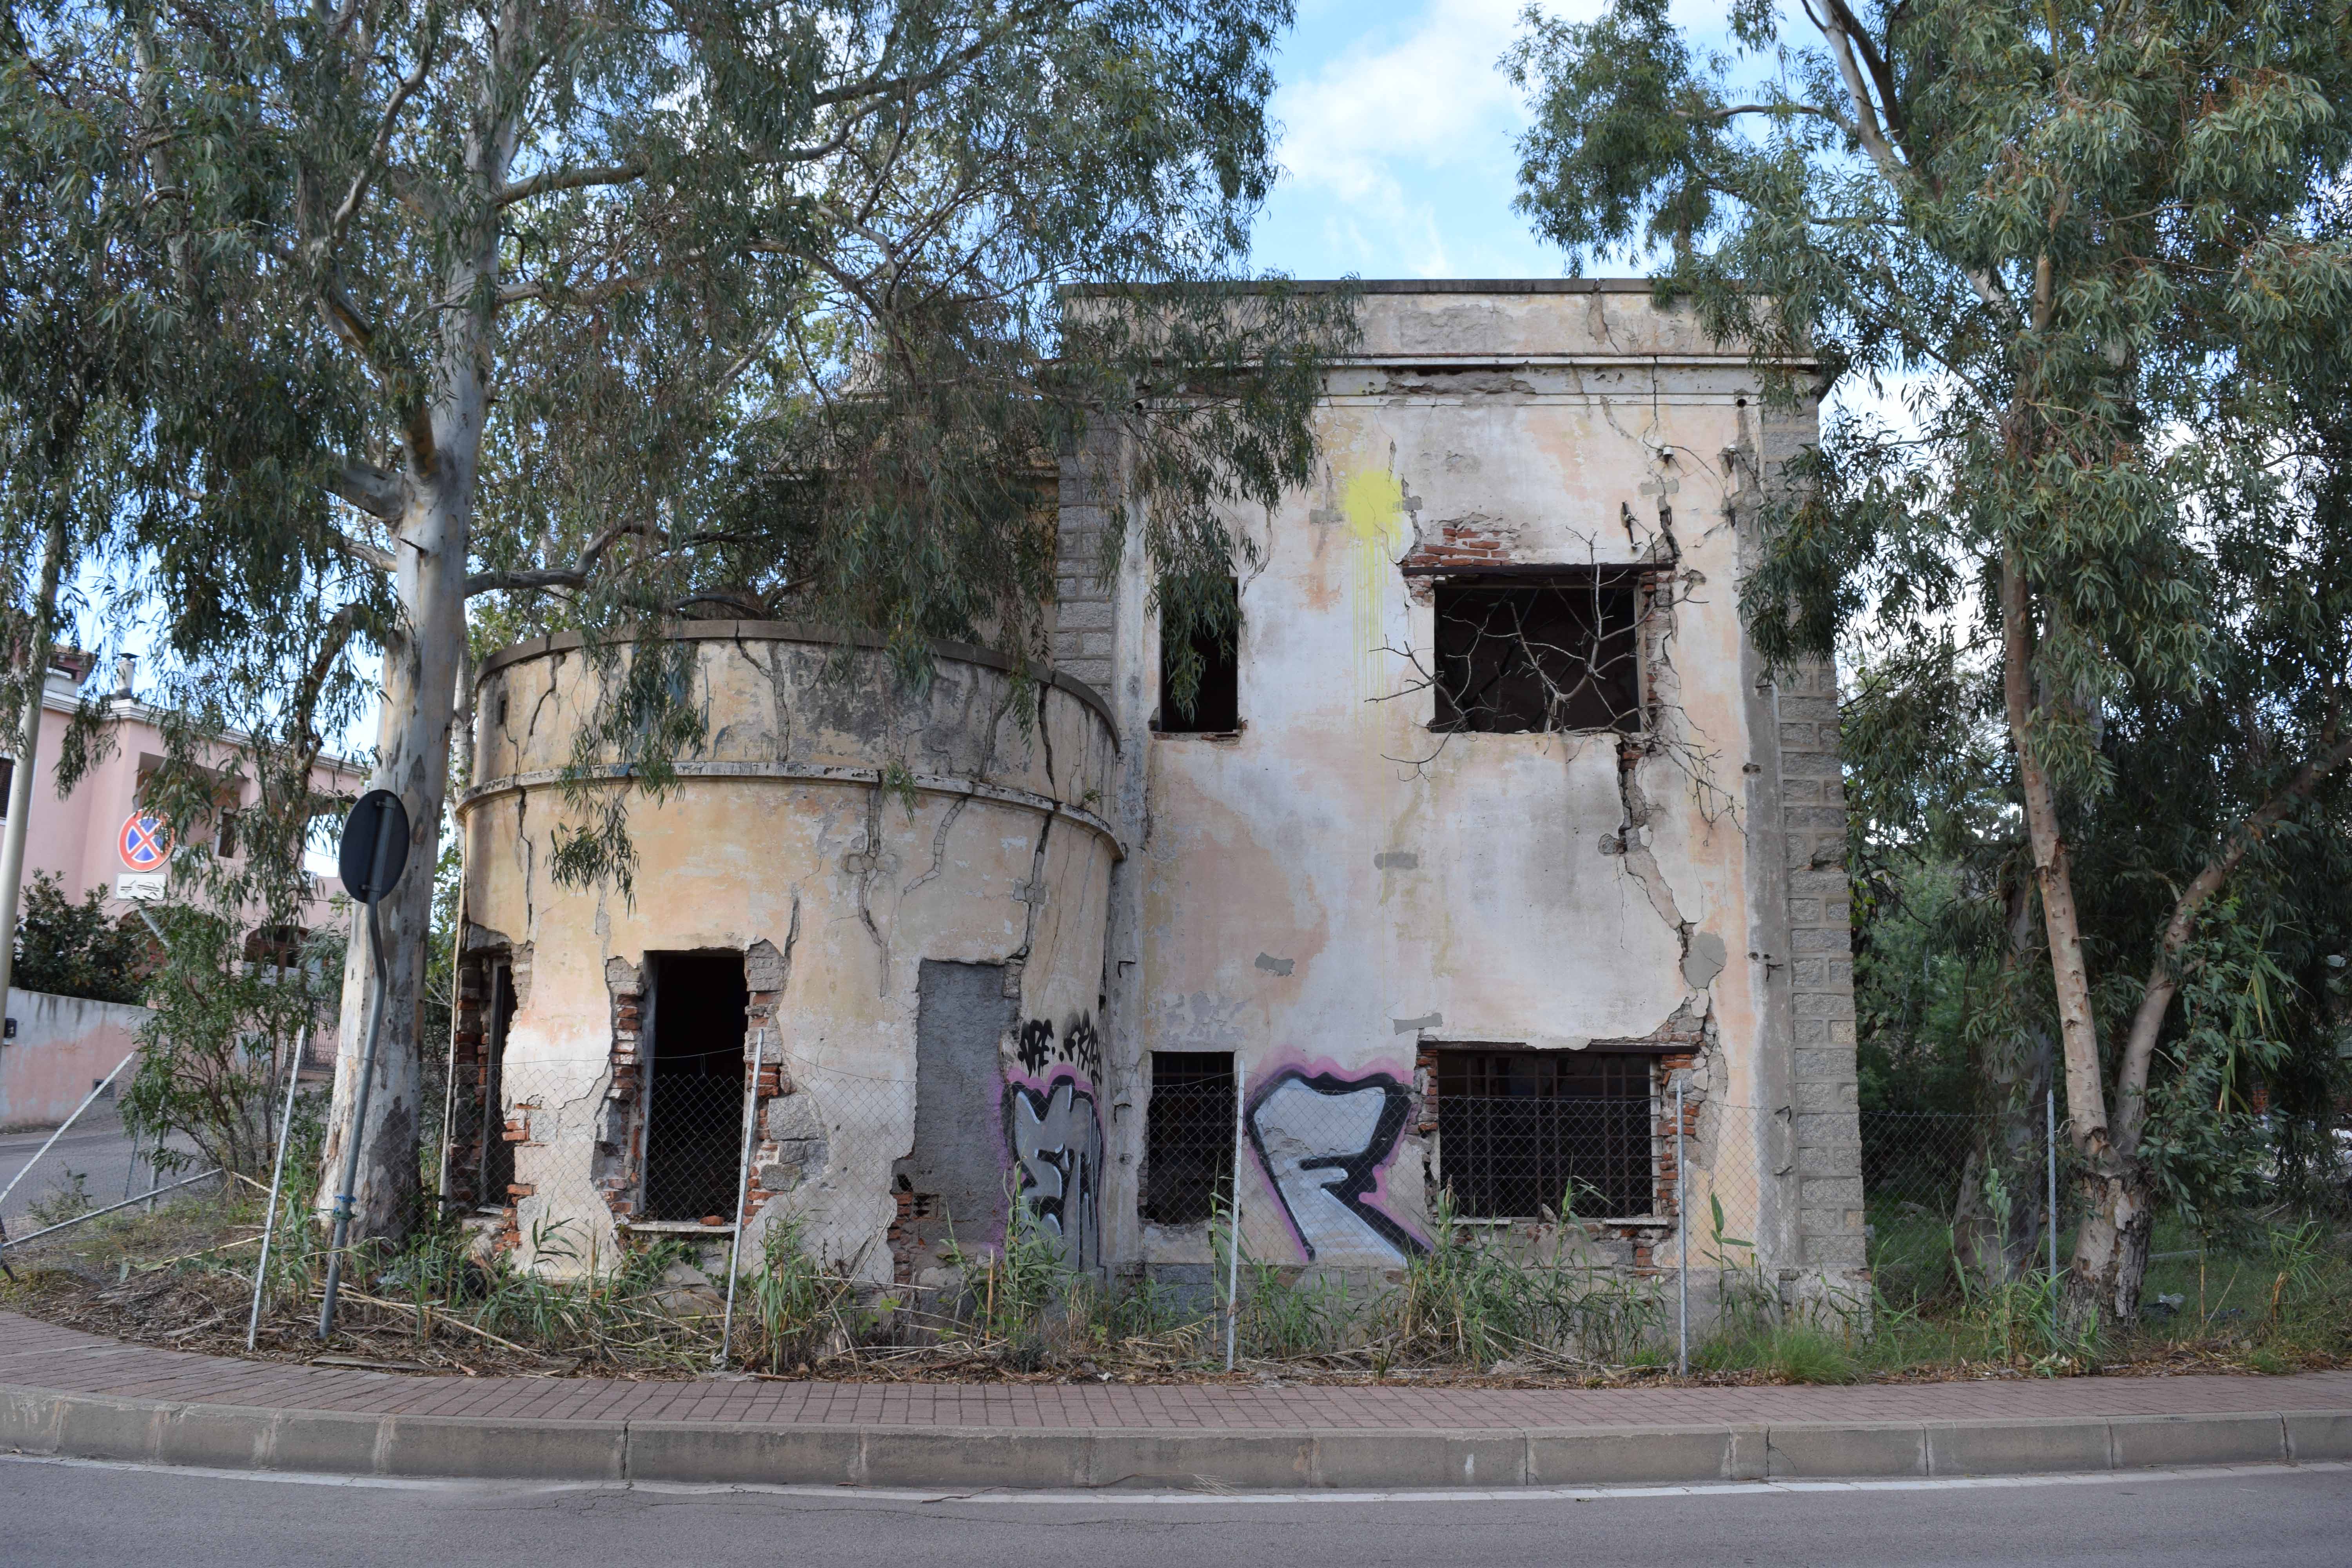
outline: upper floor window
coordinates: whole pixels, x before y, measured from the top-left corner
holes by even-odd
[[[1637,622],[1642,587],[1637,569],[1599,567],[1527,574],[1449,576],[1435,583],[1436,730],[1481,732],[1639,730],[1641,708]]]
[[[1223,595],[1222,627],[1197,626],[1190,638],[1175,639],[1165,635],[1165,620],[1160,645],[1160,696],[1158,728],[1163,733],[1232,733],[1241,729],[1238,707],[1238,646],[1240,625],[1237,582],[1229,578],[1210,593]],[[1196,679],[1189,705],[1177,697],[1185,664],[1192,664]]]

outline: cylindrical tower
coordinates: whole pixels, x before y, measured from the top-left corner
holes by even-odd
[[[998,1245],[1016,1191],[1077,1268],[1100,1264],[1104,1087],[1098,1026],[1109,868],[1122,851],[1101,810],[1112,789],[1118,748],[1102,699],[1065,676],[1032,682],[982,649],[940,646],[925,682],[907,682],[882,647],[777,623],[696,623],[597,659],[574,634],[514,645],[485,661],[478,680],[474,785],[460,799],[466,904],[445,1190],[477,1214],[503,1214],[507,1241],[543,1269],[592,1268],[645,1235],[726,1236],[750,1118],[749,1246],[788,1219],[804,1247],[872,1281],[922,1281],[951,1247],[969,1256]],[[677,786],[657,796],[618,773],[607,702],[634,659],[658,655],[704,720],[705,739],[676,762]],[[635,854],[629,884],[568,885],[555,874],[559,847],[617,803]],[[566,792],[563,774],[584,762],[594,783]],[[748,1063],[765,1064],[747,1103]]]

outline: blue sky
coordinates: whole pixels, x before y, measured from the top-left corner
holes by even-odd
[[[1496,64],[1516,36],[1522,0],[1300,0],[1297,25],[1281,48],[1273,112],[1283,130],[1278,153],[1286,172],[1255,229],[1255,264],[1299,277],[1432,278],[1551,277],[1565,271],[1560,252],[1538,241],[1510,204],[1516,186],[1515,140],[1526,120],[1520,99]]]
[[[1564,254],[1538,239],[1510,205],[1517,187],[1516,140],[1528,121],[1523,103],[1497,63],[1523,29],[1519,18],[1529,0],[1297,0],[1297,22],[1278,50],[1273,115],[1283,129],[1278,155],[1287,172],[1256,226],[1254,264],[1303,278],[1541,278],[1565,275]],[[1673,0],[1669,12],[1698,51],[1730,47],[1722,0]],[[1603,0],[1540,0],[1540,8],[1551,17],[1587,22],[1599,15]],[[1622,261],[1587,266],[1587,272],[1620,275],[1635,269]]]

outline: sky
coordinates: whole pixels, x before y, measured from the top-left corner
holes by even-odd
[[[1262,216],[1255,235],[1254,267],[1303,278],[1548,278],[1566,275],[1565,254],[1539,239],[1510,205],[1517,191],[1517,140],[1528,121],[1524,102],[1497,63],[1524,30],[1520,18],[1530,0],[1297,0],[1297,23],[1278,49],[1273,114],[1282,130],[1277,156],[1286,171]],[[1698,54],[1731,48],[1724,0],[1671,0],[1669,14]],[[1590,22],[1601,13],[1603,0],[1539,0],[1540,10],[1555,19]],[[1635,269],[1622,261],[1587,266],[1588,273],[1622,274]],[[1811,32],[1800,25],[1792,32],[1801,43]]]
[[[1517,162],[1513,144],[1527,121],[1520,98],[1496,64],[1517,33],[1522,0],[1300,0],[1297,25],[1280,50],[1273,114],[1282,128],[1277,154],[1286,171],[1256,226],[1253,264],[1301,278],[1542,278],[1564,274],[1563,253],[1538,241],[1512,206]]]

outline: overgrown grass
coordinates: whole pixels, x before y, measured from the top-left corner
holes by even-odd
[[[1708,1233],[1694,1239],[1692,1373],[1706,1380],[1822,1383],[1948,1374],[2066,1375],[2136,1361],[2283,1373],[2352,1361],[2352,1257],[2344,1236],[2318,1221],[2275,1219],[2200,1238],[2173,1226],[2159,1229],[2143,1321],[2096,1339],[2063,1333],[2040,1272],[1993,1287],[1972,1282],[1924,1223],[1878,1232],[1882,1287],[1870,1301],[1785,1303],[1741,1238]],[[1234,1337],[1245,1374],[1314,1377],[1468,1376],[1622,1383],[1668,1375],[1675,1363],[1674,1279],[1607,1267],[1573,1223],[1499,1235],[1439,1212],[1432,1247],[1390,1277],[1348,1279],[1244,1255]],[[1021,1208],[1003,1245],[960,1255],[961,1283],[933,1293],[876,1282],[811,1252],[798,1226],[772,1226],[758,1256],[739,1260],[731,1364],[772,1375],[1205,1377],[1223,1370],[1223,1289],[1210,1305],[1149,1282],[1109,1282],[1061,1268],[1058,1242]],[[561,1226],[540,1230],[523,1252],[556,1267],[523,1268],[453,1223],[425,1226],[401,1248],[361,1248],[350,1269],[339,1352],[399,1365],[691,1375],[717,1363],[726,1279],[693,1268],[694,1250],[669,1239],[593,1257]],[[10,1255],[23,1279],[0,1290],[6,1305],[124,1335],[214,1351],[240,1349],[262,1204],[240,1184],[225,1195],[167,1199],[153,1215],[127,1210]],[[325,1252],[301,1184],[289,1185],[265,1289],[263,1353],[310,1357]],[[1213,1226],[1219,1287],[1232,1258],[1222,1217]]]

